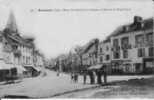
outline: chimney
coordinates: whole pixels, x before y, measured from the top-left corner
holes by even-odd
[[[138,16],[134,16],[134,23],[141,23],[142,21],[142,17]]]
[[[135,26],[136,31],[137,30],[142,28],[143,24],[142,26],[142,20],[143,22],[142,17],[138,16],[134,16],[134,23],[133,23]]]

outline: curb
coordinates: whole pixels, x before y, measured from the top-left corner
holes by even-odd
[[[83,88],[72,90],[61,93],[53,94],[55,95],[50,96],[50,98],[53,97],[59,96],[71,93],[76,92],[82,91],[95,88],[101,87],[103,85],[94,85],[96,86],[86,87],[88,88]]]
[[[50,96],[49,98],[50,98],[63,95],[76,92],[82,91],[90,89],[99,88],[99,87],[108,86],[115,85],[120,82],[127,82],[125,81],[117,81],[113,82],[109,82],[108,84],[104,84],[92,86],[90,87],[77,89],[68,91],[62,93],[58,93]]]

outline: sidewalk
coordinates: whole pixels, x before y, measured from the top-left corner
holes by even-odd
[[[79,81],[80,82],[76,83],[71,82],[70,77],[70,75],[64,74],[60,74],[59,78],[58,76],[57,78],[56,73],[57,72],[47,71],[47,76],[43,77],[41,76],[34,78],[27,78],[22,80],[22,82],[15,84],[4,85],[0,85],[0,97],[3,97],[5,95],[22,95],[34,98],[47,98],[61,94],[66,93],[72,91],[76,91],[82,89],[90,88],[95,87],[99,86],[96,84],[93,85],[89,84],[89,79],[87,80],[88,82],[85,86],[83,83],[83,81],[82,76],[79,77]],[[148,78],[152,76],[109,76],[108,78],[108,82],[111,82],[125,80],[139,78]]]

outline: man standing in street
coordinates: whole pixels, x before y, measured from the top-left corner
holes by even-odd
[[[103,70],[104,80],[104,84],[108,83],[107,82],[107,68],[105,64],[103,67]]]
[[[85,85],[86,83],[87,74],[85,70],[83,73],[83,79]]]
[[[94,76],[92,71],[89,71],[90,83],[90,84],[94,84]]]
[[[102,82],[101,78],[102,74],[100,70],[96,70],[97,79],[97,83],[100,84],[102,84]]]

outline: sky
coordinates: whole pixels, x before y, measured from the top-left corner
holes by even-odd
[[[10,9],[13,10],[17,23],[18,28],[21,35],[26,35],[35,37],[35,42],[37,47],[47,58],[54,57],[58,56],[59,54],[68,53],[71,49],[77,45],[84,45],[90,40],[94,38],[98,38],[101,40],[105,39],[105,37],[112,33],[119,25],[127,24],[133,22],[133,16],[137,15],[145,18],[149,18],[153,16],[154,12],[154,3],[150,0],[0,0],[0,30],[4,29],[7,21]],[[124,9],[120,11],[118,10],[114,10],[112,9]],[[63,11],[64,8],[70,11]],[[96,9],[98,11],[93,11],[92,9]],[[79,8],[80,11],[75,10]],[[42,11],[37,11],[40,9]],[[69,10],[73,8],[74,10]],[[108,9],[110,10],[103,10]]]

